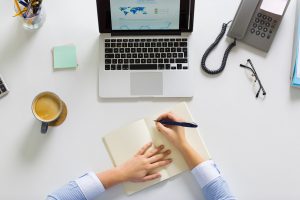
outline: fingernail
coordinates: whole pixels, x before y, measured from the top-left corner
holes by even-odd
[[[171,150],[167,150],[166,153],[169,154],[171,153]]]
[[[160,145],[159,148],[162,149],[164,148],[164,145]]]

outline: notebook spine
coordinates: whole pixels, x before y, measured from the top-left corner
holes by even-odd
[[[105,138],[102,138],[104,144],[108,153],[111,160],[115,168],[116,167],[117,167],[115,160],[114,160],[109,148],[108,144],[107,143]]]

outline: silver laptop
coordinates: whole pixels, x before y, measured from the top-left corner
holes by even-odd
[[[188,38],[193,29],[194,9],[195,0],[97,0],[98,17],[100,36],[100,58],[99,77],[99,96],[103,98],[158,97],[192,97],[194,92],[194,87],[193,69],[189,65]]]

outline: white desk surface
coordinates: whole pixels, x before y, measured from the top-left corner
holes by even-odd
[[[191,47],[191,65],[195,71],[195,95],[193,99],[170,99],[100,100],[97,95],[97,71],[99,60],[99,36],[97,20],[96,1],[63,0],[44,1],[47,14],[46,22],[40,30],[33,32],[24,31],[17,19],[13,18],[13,1],[2,1],[0,16],[1,31],[0,44],[0,70],[11,91],[8,96],[0,100],[0,159],[0,198],[12,200],[27,199],[35,200],[44,199],[47,194],[89,170],[102,171],[112,166],[101,139],[104,134],[116,128],[174,105],[179,102],[186,100],[200,126],[200,130],[214,159],[237,197],[244,200],[279,200],[283,199],[294,200],[300,199],[299,181],[300,175],[300,140],[299,127],[300,105],[300,90],[290,88],[289,81],[293,42],[295,7],[296,2],[292,1],[269,54],[265,54],[240,42],[230,55],[227,67],[221,75],[215,78],[208,77],[200,69],[200,58],[219,32],[222,24],[233,18],[240,1],[236,0],[214,0],[210,1],[196,0],[195,19],[195,29],[190,39]],[[149,199],[199,200],[204,198],[190,173],[186,173],[128,198],[124,193],[121,186],[114,187],[103,194],[100,199],[106,200],[137,199]],[[51,129],[47,135],[40,135],[40,123],[35,120],[31,112],[31,102],[37,93],[48,90],[57,93],[68,105],[69,113],[66,122],[60,127]],[[53,72],[51,50],[52,46],[72,43],[77,46],[79,66],[78,70]],[[248,58],[252,58],[267,93],[267,97],[264,101],[256,100],[250,84],[239,64],[245,62]],[[224,39],[208,61],[209,65],[219,65],[224,51],[230,41]]]

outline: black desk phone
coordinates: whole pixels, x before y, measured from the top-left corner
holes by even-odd
[[[268,52],[274,39],[276,33],[279,27],[286,10],[289,4],[290,0],[242,0],[231,26],[227,35],[232,38],[236,39],[250,45],[263,51]],[[264,7],[269,6],[269,10]],[[271,1],[274,3],[267,3]],[[275,6],[275,10],[273,13],[273,11]]]
[[[228,57],[231,51],[236,45],[236,41],[240,41],[252,46],[265,52],[268,52],[274,39],[283,17],[285,13],[290,2],[290,0],[242,0],[240,4],[237,12],[233,20],[223,25],[220,33],[217,37],[213,44],[207,49],[202,58],[201,65],[202,69],[207,73],[213,75],[221,73],[224,69],[226,65]],[[214,70],[209,69],[206,65],[206,61],[210,53],[214,50],[221,40],[226,33],[227,27],[230,23],[232,23],[227,35],[227,36],[235,40],[227,47],[226,51],[225,51],[221,66],[218,69]]]

